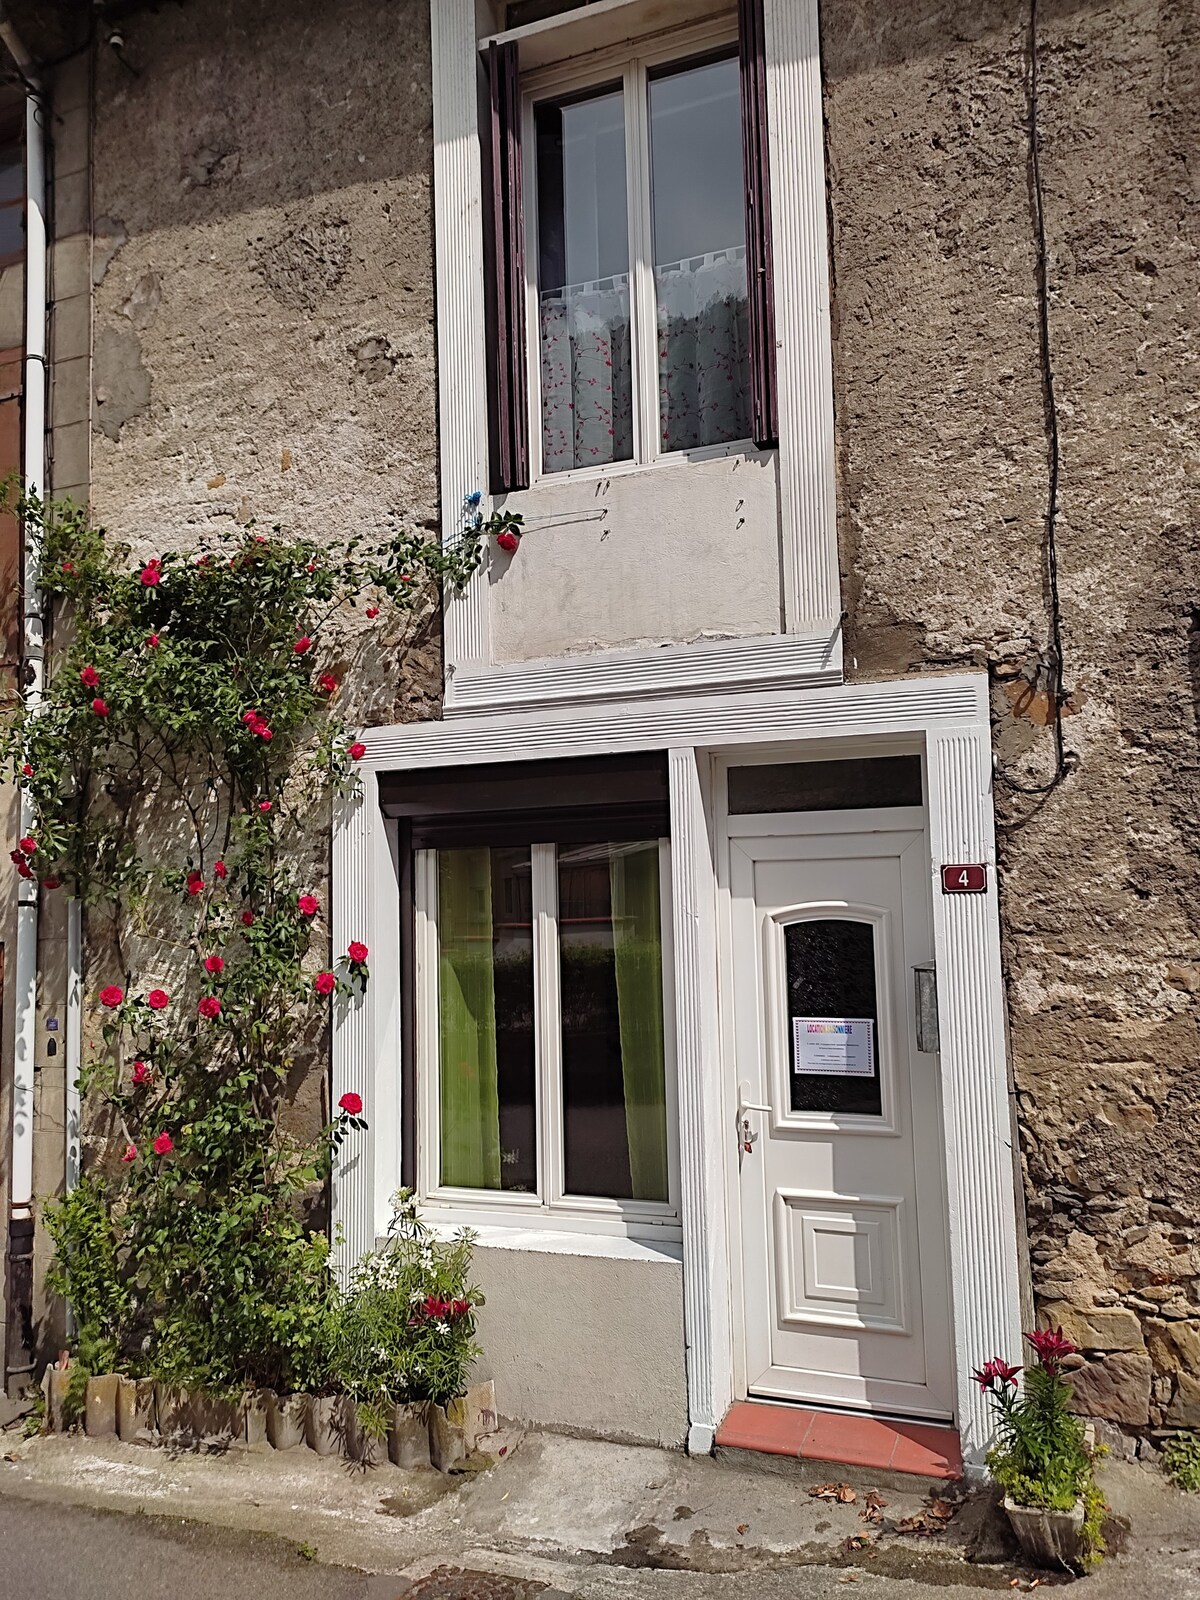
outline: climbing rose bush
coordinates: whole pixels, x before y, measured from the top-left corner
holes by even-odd
[[[333,800],[354,795],[363,745],[332,705],[353,687],[356,648],[389,616],[398,627],[438,583],[460,586],[477,564],[483,531],[468,529],[450,550],[406,530],[369,544],[237,529],[197,549],[137,561],[75,507],[28,500],[17,507],[28,537],[38,543],[57,663],[37,715],[18,708],[6,735],[6,755],[36,820],[13,857],[16,873],[76,894],[86,906],[90,959],[85,991],[85,1175],[70,1195],[46,1209],[56,1253],[52,1282],[72,1304],[84,1364],[232,1391],[245,1384],[318,1389],[335,1381],[339,1300],[320,1223],[326,1182],[340,1146],[367,1129],[362,1098],[348,1093],[309,1143],[288,1132],[281,1119],[290,1074],[314,1060],[333,1013],[369,981],[361,941],[332,962],[320,901],[296,864],[326,832]]]

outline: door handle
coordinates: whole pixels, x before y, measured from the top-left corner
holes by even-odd
[[[770,1105],[751,1102],[744,1098],[741,1085],[739,1083],[737,1114],[737,1124],[741,1156],[752,1154],[754,1145],[759,1137],[758,1131],[752,1129],[746,1113],[752,1111],[768,1115],[772,1115],[773,1109]]]

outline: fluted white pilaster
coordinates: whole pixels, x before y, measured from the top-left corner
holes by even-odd
[[[841,611],[836,522],[832,355],[818,0],[765,0],[765,29],[780,439],[780,475],[785,626],[787,632],[807,634],[824,632]]]
[[[985,1399],[970,1377],[971,1369],[996,1353],[1019,1362],[1021,1341],[1012,1114],[1008,1095],[999,935],[989,733],[985,701],[974,727],[930,730],[928,749],[935,939],[948,1201],[951,1281],[957,1362],[958,1413],[965,1461],[980,1465],[992,1428]],[[981,861],[989,866],[987,894],[943,894],[940,881],[941,864]]]
[[[728,1253],[726,1240],[725,1185],[718,1020],[714,866],[696,750],[688,747],[670,750],[669,767],[681,1192],[689,1428],[688,1445],[693,1454],[711,1451],[716,1428],[732,1399],[732,1360]]]

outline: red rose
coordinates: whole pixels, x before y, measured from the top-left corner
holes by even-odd
[[[103,718],[108,716],[110,711],[109,707],[103,698],[97,697],[91,703],[91,708],[96,715]]]
[[[47,890],[55,890],[61,887],[61,880],[55,876],[51,875],[42,880],[42,886]]]
[[[122,1004],[124,997],[124,992],[118,985],[107,985],[101,991],[99,997],[102,1005],[110,1009],[115,1009]]]
[[[259,723],[254,730],[257,735],[265,741],[270,741],[273,737],[273,731],[264,723]]]
[[[19,841],[19,850],[26,855],[34,855],[38,849],[36,839],[31,836],[24,836]]]
[[[17,871],[20,876],[27,879],[34,878],[34,871],[24,859],[17,861]]]
[[[161,639],[157,633],[150,633],[147,637],[145,642],[147,647],[153,649],[158,648]]]
[[[265,800],[258,803],[259,812],[264,814],[269,813],[272,808],[272,802]]]
[[[351,962],[358,964],[365,963],[368,957],[368,947],[360,941],[351,941],[348,947],[347,953]]]
[[[171,1136],[166,1131],[162,1131],[155,1139],[153,1143],[154,1152],[159,1155],[164,1155],[170,1153],[174,1148]]]
[[[99,675],[94,666],[89,664],[82,669],[79,675],[81,683],[86,687],[93,688],[99,681]]]
[[[333,694],[336,690],[338,686],[338,681],[334,675],[330,673],[325,673],[320,676],[318,680],[318,686],[325,694]]]
[[[251,709],[243,713],[240,720],[245,725],[252,726],[258,719],[259,714],[257,710]]]
[[[72,562],[63,562],[60,569],[63,574],[69,575],[74,573],[76,570]]]
[[[327,996],[335,990],[337,981],[335,975],[328,971],[322,971],[315,976],[314,987],[318,995]]]
[[[203,875],[197,870],[193,870],[188,873],[186,884],[186,891],[191,896],[195,896],[201,893],[205,887]]]
[[[133,1063],[132,1079],[133,1085],[140,1086],[150,1081],[153,1074],[145,1062],[139,1059]]]
[[[129,1143],[121,1159],[123,1163],[132,1163],[137,1157],[137,1148],[133,1143]]]
[[[205,996],[198,1003],[198,1014],[206,1019],[215,1020],[221,1013],[221,1003],[218,997],[212,996]]]
[[[249,927],[253,925],[255,919],[252,911],[246,910],[241,914],[241,919],[242,923],[245,927]]]
[[[498,547],[506,553],[513,554],[519,547],[519,538],[517,534],[509,530],[505,530],[498,534],[496,540]]]
[[[294,653],[301,655],[307,652],[312,646],[312,640],[309,636],[305,635],[299,638],[293,646]]]
[[[147,1003],[150,1008],[156,1010],[164,1009],[169,1002],[169,995],[159,987],[150,991],[147,997]]]
[[[226,879],[228,871],[227,867],[223,860],[218,859],[214,864],[213,871],[216,878],[222,880]]]
[[[25,777],[30,778],[34,778],[34,770],[30,764],[27,763],[22,766],[22,772]]]
[[[366,753],[366,747],[364,743],[356,742],[350,745],[348,753],[351,759],[355,761],[360,760]]]
[[[156,564],[149,564],[141,571],[140,580],[143,586],[150,587],[157,586],[161,580],[161,575]]]
[[[373,620],[379,613],[379,607],[377,606],[366,607],[365,613],[366,617]]]
[[[304,894],[298,897],[297,906],[301,914],[306,917],[315,916],[319,909],[319,904],[316,898],[310,894]]]
[[[358,1115],[362,1112],[363,1104],[361,1096],[354,1092],[347,1092],[338,1100],[339,1107],[351,1115]]]
[[[219,975],[223,972],[225,964],[223,958],[218,955],[211,955],[205,959],[204,964],[205,970],[210,974],[215,975]]]

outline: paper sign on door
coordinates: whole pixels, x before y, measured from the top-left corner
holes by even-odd
[[[815,1017],[793,1017],[793,1069],[795,1073],[860,1076],[871,1077],[874,1073],[874,1021],[870,1019]]]

